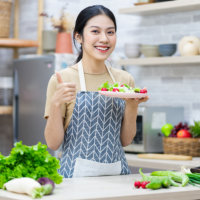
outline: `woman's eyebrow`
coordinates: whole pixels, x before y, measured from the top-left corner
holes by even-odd
[[[88,28],[97,28],[101,29],[101,27],[97,26],[91,26]],[[109,28],[105,28],[108,29],[115,29],[115,27],[107,27]]]

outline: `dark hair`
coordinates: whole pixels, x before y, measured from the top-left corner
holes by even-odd
[[[75,27],[73,33],[73,41],[76,48],[77,48],[76,44],[75,35],[77,33],[81,35],[83,38],[83,31],[85,26],[88,21],[89,20],[93,17],[99,15],[103,15],[101,14],[108,16],[113,22],[115,26],[115,32],[117,29],[116,20],[114,15],[111,10],[110,10],[102,5],[95,5],[87,7],[80,12],[77,18],[75,23]],[[82,58],[83,53],[82,51],[82,47],[80,47],[79,55],[78,56],[76,60],[76,63],[80,61]]]

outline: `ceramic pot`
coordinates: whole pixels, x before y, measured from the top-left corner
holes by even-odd
[[[73,53],[72,46],[72,42],[71,33],[63,32],[59,32],[57,33],[56,46],[56,53],[67,53],[71,54]]]
[[[54,52],[56,47],[56,38],[57,32],[55,31],[48,30],[44,30],[42,35],[43,37],[43,41],[42,48],[43,46],[43,51],[50,52]]]

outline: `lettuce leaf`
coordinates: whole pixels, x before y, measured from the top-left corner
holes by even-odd
[[[59,174],[57,170],[60,168],[60,164],[58,159],[52,156],[47,150],[47,146],[39,141],[37,145],[29,146],[23,145],[21,141],[16,143],[15,144],[11,151],[9,156],[3,156],[0,152],[0,188],[2,188],[4,183],[14,178],[27,177],[28,177],[32,178],[36,180],[41,177],[46,177],[51,179],[52,180],[57,184],[61,183],[63,179],[63,177]]]

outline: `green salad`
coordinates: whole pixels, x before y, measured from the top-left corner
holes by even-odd
[[[147,93],[147,89],[145,88],[142,89],[138,87],[134,88],[133,88],[126,84],[121,84],[117,82],[113,84],[109,84],[108,81],[104,83],[98,88],[99,91],[103,91],[118,92],[128,92],[143,93]]]

